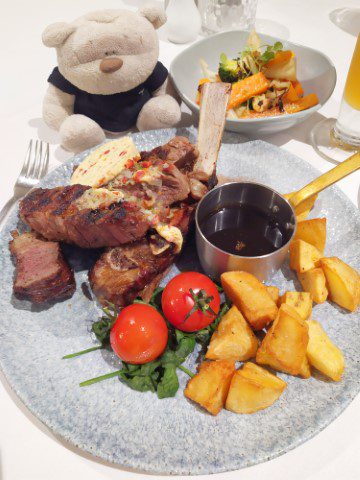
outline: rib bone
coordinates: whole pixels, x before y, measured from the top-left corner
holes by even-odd
[[[201,103],[197,146],[200,154],[193,168],[192,176],[202,181],[208,181],[214,173],[216,168],[216,163],[226,120],[226,116],[227,106],[231,90],[231,84],[218,82],[214,83],[207,83],[202,86],[201,95]]]

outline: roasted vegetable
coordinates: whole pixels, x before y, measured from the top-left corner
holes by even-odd
[[[311,365],[319,371],[330,378],[335,381],[340,381],[343,372],[345,363],[343,355],[340,349],[333,344],[320,324],[314,320],[307,321],[309,334],[309,340],[307,348],[307,357]]]
[[[228,105],[228,110],[236,107],[250,99],[250,98],[263,93],[269,88],[270,84],[269,80],[265,77],[263,73],[259,72],[244,79],[236,82],[232,85],[232,89],[230,99]]]
[[[283,94],[282,100],[284,103],[288,103],[297,101],[300,98],[295,89],[292,83],[290,83],[290,85],[288,88],[288,89],[284,95]]]
[[[234,304],[243,314],[254,330],[260,330],[275,319],[278,310],[277,306],[264,285],[253,275],[249,273],[241,271],[226,272],[221,275],[221,282],[226,294]]]
[[[243,368],[235,372],[232,378],[228,395],[226,401],[226,409],[236,413],[250,414],[266,408],[272,405],[280,396],[287,386],[286,382],[254,363],[248,362]]]
[[[285,103],[285,101],[283,105],[286,113],[291,114],[299,112],[310,108],[318,104],[319,102],[317,95],[315,93],[311,93],[293,102]]]
[[[228,83],[233,83],[239,80],[239,67],[238,63],[236,59],[229,59],[223,52],[220,57],[220,62],[218,72],[219,78],[220,76],[221,81]]]
[[[218,360],[223,359],[235,361],[245,361],[255,356],[258,346],[258,340],[247,322],[237,308],[234,305],[224,316],[220,322],[215,332],[212,336],[206,355],[207,359]]]
[[[199,106],[200,105],[201,99],[201,87],[203,84],[211,82],[212,81],[208,78],[204,77],[199,80],[197,94],[196,98],[196,102]]]
[[[199,367],[198,372],[188,383],[184,391],[185,396],[200,405],[212,414],[217,415],[224,406],[230,385],[231,379],[235,371],[235,366],[234,362],[226,360],[219,360],[217,361],[204,361]]]
[[[261,94],[263,95],[258,95],[252,98],[252,107],[255,112],[259,112],[260,113],[264,112],[270,108],[271,106],[271,100],[264,95],[266,94]]]
[[[358,272],[337,257],[333,257],[329,258],[324,258],[319,261],[326,278],[330,299],[342,307],[350,311],[354,311],[357,309],[360,302],[360,277]]]
[[[275,55],[275,57],[265,64],[262,69],[267,78],[280,80],[284,79],[292,81],[295,81],[297,77],[296,74],[296,65],[295,54],[291,51],[288,50],[284,51],[278,51]]]
[[[265,336],[258,350],[255,362],[268,365],[274,369],[293,375],[299,375],[303,370],[308,340],[308,328],[306,324],[296,312],[293,308],[285,304],[282,304],[277,317]]]
[[[310,293],[314,302],[319,303],[324,303],[328,296],[328,290],[326,284],[326,279],[322,268],[315,268],[302,273],[298,273],[298,278],[302,286],[303,290]]]
[[[304,92],[303,88],[301,84],[298,80],[294,80],[296,81],[292,81],[292,86],[293,84],[294,89],[297,94],[299,98],[303,96]]]

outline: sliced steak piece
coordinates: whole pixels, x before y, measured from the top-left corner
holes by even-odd
[[[152,252],[149,244],[146,238],[143,239],[130,245],[108,249],[99,259],[89,273],[89,279],[92,290],[101,304],[106,304],[106,301],[112,302],[119,307],[125,306],[131,303],[138,295],[151,281],[155,277],[165,270],[172,263],[174,256],[168,249],[164,254],[155,256]]]
[[[199,156],[199,152],[196,146],[191,143],[186,137],[176,136],[166,144],[155,148],[148,152],[141,152],[141,156],[142,160],[152,160],[159,159],[174,164],[182,171],[191,171],[195,162]]]
[[[10,250],[15,259],[16,265],[16,272],[13,290],[15,296],[21,299],[25,299],[38,304],[66,298],[72,296],[76,287],[73,272],[63,257],[59,243],[48,241],[39,237],[34,233],[25,233],[21,235],[16,231],[12,233],[13,239],[9,244]]]
[[[49,240],[61,241],[85,248],[98,248],[106,246],[116,246],[142,238],[151,226],[151,219],[133,202],[115,199],[109,206],[108,200],[102,203],[92,201],[88,191],[95,194],[96,190],[86,186],[78,185],[60,187],[49,189],[38,188],[29,193],[20,203],[20,217],[34,230]],[[81,201],[86,191],[86,203]]]
[[[175,248],[173,244],[166,248],[155,249],[150,235],[143,239],[130,245],[109,249],[102,255],[89,272],[89,280],[93,292],[102,305],[108,301],[120,307],[128,305],[138,296],[143,296],[148,299],[177,256],[174,252]],[[185,236],[188,230],[193,214],[194,207],[190,206],[184,206],[178,212],[172,226],[177,226]]]

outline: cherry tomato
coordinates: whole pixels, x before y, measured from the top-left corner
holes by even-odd
[[[110,343],[113,350],[123,361],[135,364],[143,364],[153,360],[162,354],[165,349],[168,338],[168,329],[164,319],[157,310],[149,305],[141,304],[133,304],[123,309],[117,318],[111,330],[110,337]]]
[[[173,278],[166,286],[162,294],[162,309],[165,316],[170,323],[178,329],[183,331],[190,332],[196,331],[204,328],[214,321],[219,311],[220,305],[220,297],[216,285],[206,275],[196,272],[184,272]]]

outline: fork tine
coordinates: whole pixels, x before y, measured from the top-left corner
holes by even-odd
[[[32,155],[32,148],[33,142],[31,139],[29,142],[27,151],[25,159],[21,170],[20,175],[25,175],[28,170],[30,162],[30,159]]]
[[[43,142],[41,141],[39,141],[39,149],[38,156],[37,160],[36,167],[34,167],[34,173],[33,177],[36,179],[39,179],[40,177],[40,173],[42,165],[43,157]]]
[[[46,174],[49,166],[50,150],[49,144],[47,142],[45,153],[43,166],[40,173],[40,178],[44,177]]]
[[[45,143],[46,146],[44,154],[41,159],[41,167],[39,173],[39,179],[43,178],[47,172],[49,161],[49,143]]]
[[[30,160],[30,164],[27,172],[26,175],[29,178],[33,178],[34,173],[37,161],[38,155],[39,143],[37,139],[35,143],[34,153],[31,158]]]

